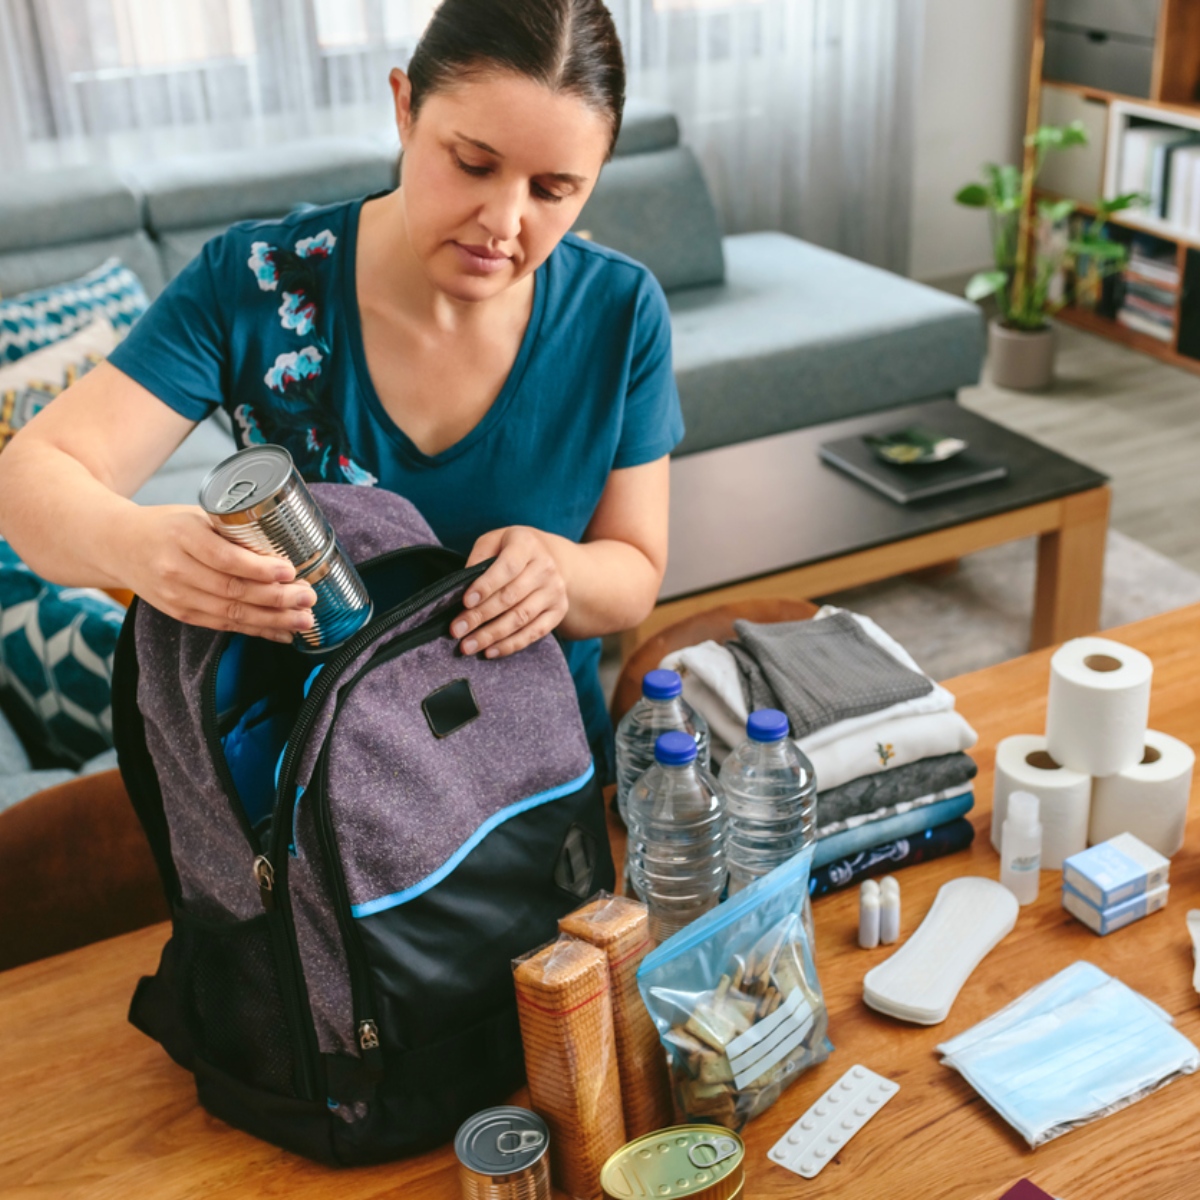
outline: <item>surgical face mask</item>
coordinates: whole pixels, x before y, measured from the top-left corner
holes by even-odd
[[[981,1096],[1034,1146],[1130,1104],[1176,1078],[1200,1068],[1200,1051],[1173,1027],[1169,1013],[1088,962],[1077,962],[1036,987],[988,1019],[938,1047],[945,1064],[961,1072]]]

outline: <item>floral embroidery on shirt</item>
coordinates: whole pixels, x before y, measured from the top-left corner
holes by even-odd
[[[279,353],[263,377],[270,399],[262,405],[241,404],[233,411],[245,444],[270,442],[287,448],[303,478],[373,486],[378,478],[355,462],[349,451],[348,438],[340,414],[328,396],[328,375],[322,371],[332,351],[318,330],[323,282],[321,267],[330,260],[338,238],[327,228],[310,237],[298,239],[291,250],[264,242],[253,242],[247,264],[262,291],[281,291],[282,302],[276,311],[284,331],[313,340],[298,350]]]

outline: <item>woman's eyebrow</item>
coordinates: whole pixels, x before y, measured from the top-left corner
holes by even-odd
[[[504,155],[484,141],[471,137],[456,130],[454,137],[498,158],[503,159]],[[546,177],[561,182],[568,183],[578,186],[586,183],[586,178],[577,174],[561,172],[563,173],[543,173]]]

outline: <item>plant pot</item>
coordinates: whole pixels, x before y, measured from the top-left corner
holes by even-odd
[[[998,319],[993,318],[989,323],[988,347],[991,379],[996,386],[1020,390],[1044,390],[1053,382],[1054,336],[1052,327],[1048,325],[1036,331],[1028,331],[1007,327]]]

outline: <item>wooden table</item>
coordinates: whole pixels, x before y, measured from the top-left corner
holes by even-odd
[[[1037,649],[1098,629],[1110,492],[1104,475],[944,398],[682,456],[671,461],[671,514],[668,565],[655,612],[621,641],[626,655],[664,626],[718,605],[759,597],[813,598],[943,564],[980,550],[1027,537],[1038,537],[1037,580],[1030,646]],[[898,504],[818,459],[821,442],[921,423],[968,441],[972,448],[1009,466],[1007,479],[908,505]]]
[[[1200,904],[1200,838],[1193,819],[1190,840],[1172,862],[1169,907],[1126,929],[1100,939],[1060,908],[1057,873],[1043,873],[1040,900],[1021,913],[1016,930],[977,968],[941,1027],[917,1028],[874,1014],[861,1003],[861,976],[891,951],[856,948],[856,897],[852,891],[816,901],[817,957],[836,1050],[829,1061],[800,1078],[774,1108],[747,1128],[747,1200],[793,1197],[860,1200],[994,1200],[1022,1176],[1066,1200],[1137,1197],[1141,1200],[1188,1200],[1200,1191],[1200,1076],[1187,1077],[1117,1114],[1032,1151],[955,1073],[939,1064],[933,1048],[1079,958],[1094,962],[1166,1008],[1182,1032],[1200,1044],[1200,999],[1191,988],[1192,960],[1184,913]],[[455,1198],[458,1188],[451,1148],[382,1167],[335,1173],[233,1131],[198,1108],[190,1077],[124,1020],[134,981],[155,966],[166,927],[153,927],[0,975],[0,1082],[6,1105],[0,1131],[0,1195],[6,1200],[189,1200],[268,1196],[338,1200]],[[1043,651],[951,681],[961,709],[980,732],[976,842],[970,851],[902,871],[905,933],[917,927],[942,882],[962,874],[998,875],[998,860],[988,841],[994,745],[1005,735],[1042,730],[1050,652]],[[803,1180],[766,1161],[766,1150],[815,1099],[852,1064],[862,1063],[898,1081],[900,1093],[815,1181]],[[1117,630],[1114,636],[1147,652],[1156,664],[1151,723],[1195,746],[1200,743],[1200,605]]]

